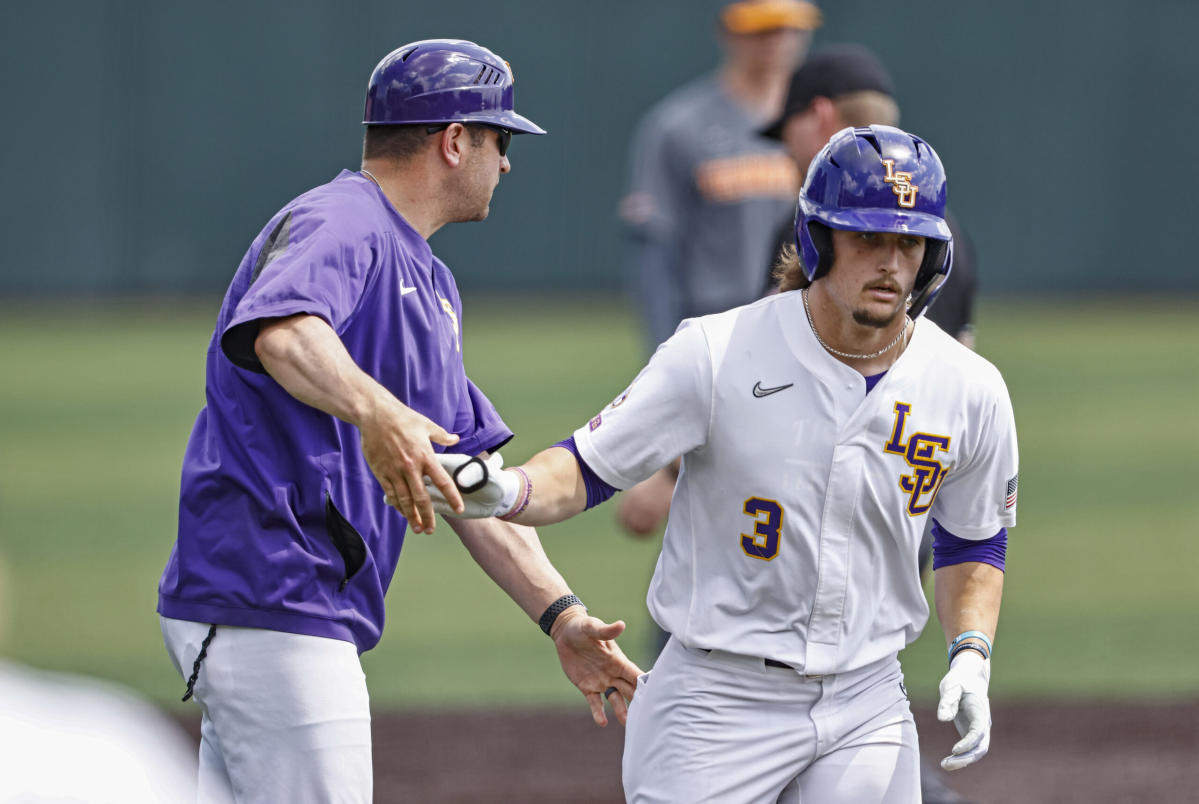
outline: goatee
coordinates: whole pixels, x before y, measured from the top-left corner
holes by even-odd
[[[873,314],[867,310],[862,309],[856,310],[852,313],[854,321],[860,325],[881,329],[891,326],[902,311],[902,308],[893,311],[889,315],[883,316]]]

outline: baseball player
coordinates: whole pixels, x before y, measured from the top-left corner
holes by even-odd
[[[296,802],[369,801],[372,793],[370,722],[367,689],[358,655],[376,645],[383,629],[385,592],[394,572],[406,531],[433,532],[435,521],[423,477],[439,486],[453,511],[463,505],[453,482],[433,456],[443,450],[488,454],[513,436],[492,405],[463,372],[460,297],[450,270],[432,253],[426,239],[446,223],[485,219],[495,185],[510,169],[507,151],[513,135],[546,133],[513,109],[513,72],[496,54],[469,41],[427,39],[399,47],[378,64],[367,87],[362,168],[302,194],[277,213],[250,246],[225,296],[207,356],[206,405],[197,418],[184,458],[177,540],[160,582],[158,608],[168,652],[201,708],[200,801]],[[509,522],[463,520],[452,525],[476,561],[554,640],[564,671],[589,699],[597,724],[605,723],[601,692],[611,686],[630,694],[639,672],[612,641],[624,626],[590,617],[542,552],[535,531]],[[383,504],[384,491],[400,511]]]
[[[781,115],[760,132],[764,138],[781,142],[803,177],[811,161],[834,133],[848,126],[897,125],[900,115],[893,80],[880,58],[865,45],[845,43],[825,46],[814,50],[792,76]],[[953,270],[937,293],[936,305],[926,309],[925,315],[966,345],[973,346],[973,303],[977,285],[976,257],[970,240],[948,208],[945,213],[954,246]],[[667,517],[678,468],[674,463],[622,494],[617,517],[624,528],[636,536],[659,533]],[[925,804],[946,804],[967,801],[946,786],[941,773],[926,761],[922,763],[922,798]],[[774,235],[770,263],[763,275],[766,292],[776,292],[775,262],[782,249],[795,244],[794,215],[789,213]],[[918,559],[922,574],[931,570],[932,542],[931,527],[926,527]],[[655,653],[666,643],[663,636],[655,646]]]
[[[630,242],[630,275],[647,336],[648,354],[674,332],[680,320],[745,304],[760,295],[760,266],[768,259],[769,239],[778,221],[790,214],[799,184],[794,166],[779,146],[758,136],[758,129],[778,114],[790,74],[807,51],[813,30],[821,24],[819,8],[805,0],[741,0],[724,5],[717,28],[724,57],[717,71],[688,82],[655,104],[639,123],[631,145],[629,190],[620,205]]]
[[[795,226],[802,286],[729,311],[684,322],[623,394],[565,441],[506,472],[498,455],[483,461],[443,455],[444,465],[457,473],[488,471],[479,491],[463,495],[465,516],[497,515],[533,525],[562,520],[630,486],[681,455],[681,471],[648,600],[654,619],[673,636],[650,673],[639,679],[626,733],[623,774],[626,794],[632,802],[910,802],[919,800],[918,744],[896,654],[918,636],[929,614],[917,570],[917,550],[927,518],[936,522],[936,602],[950,651],[937,716],[954,721],[961,736],[941,763],[950,770],[974,763],[989,750],[989,655],[998,619],[1008,529],[1015,524],[1017,449],[1012,407],[999,371],[922,315],[951,269],[951,238],[944,220],[946,185],[942,164],[929,144],[894,127],[875,126],[839,131],[815,158],[801,192]],[[436,508],[450,510],[434,488]]]

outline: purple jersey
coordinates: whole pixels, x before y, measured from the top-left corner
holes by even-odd
[[[396,567],[407,523],[398,512],[384,504],[382,491],[363,457],[358,429],[296,400],[263,370],[252,348],[261,319],[305,313],[321,317],[335,329],[355,363],[403,402],[461,438],[452,451],[470,454],[497,448],[512,436],[487,398],[466,378],[461,353],[461,302],[452,274],[370,180],[345,170],[337,178],[293,200],[270,221],[245,255],[226,295],[207,354],[206,405],[197,418],[183,461],[178,538],[159,585],[159,613],[173,618],[330,637],[353,642],[361,653],[379,642],[384,619],[384,595]]]

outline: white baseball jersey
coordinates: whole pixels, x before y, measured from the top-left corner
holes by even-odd
[[[1018,461],[1014,420],[1006,387],[997,369],[924,318],[917,321],[909,346],[869,394],[862,375],[829,355],[813,336],[799,292],[787,292],[724,313],[688,320],[654,355],[626,392],[574,434],[580,455],[603,481],[627,489],[680,455],[684,458],[647,603],[655,620],[686,645],[774,659],[813,675],[851,671],[896,653],[920,634],[929,614],[917,567],[918,547],[930,512],[945,529],[962,539],[983,540],[1016,523],[1014,487]]]

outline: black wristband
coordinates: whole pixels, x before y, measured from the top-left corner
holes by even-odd
[[[964,642],[956,646],[949,658],[950,665],[957,655],[966,650],[972,650],[978,652],[985,659],[989,659],[989,655],[984,645],[974,642]]]
[[[581,600],[573,594],[567,594],[554,601],[545,611],[539,619],[539,625],[545,634],[549,635],[553,625],[560,614],[568,608],[574,605],[583,605]]]

